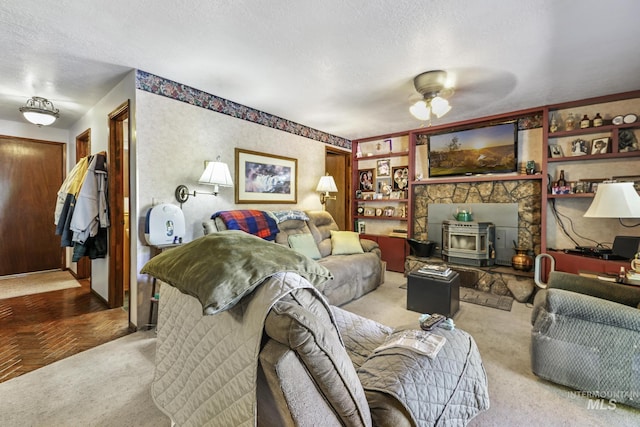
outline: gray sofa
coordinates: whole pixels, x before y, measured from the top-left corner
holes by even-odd
[[[550,275],[547,288],[536,294],[532,316],[531,360],[533,373],[544,379],[582,391],[594,398],[602,398],[640,408],[640,287],[610,283],[567,273],[554,271]]]
[[[384,280],[384,271],[381,259],[381,252],[377,243],[371,240],[359,239],[363,253],[340,255],[333,254],[332,247],[331,231],[339,231],[339,227],[331,215],[325,211],[304,211],[309,220],[288,219],[278,223],[279,232],[275,239],[275,243],[290,247],[290,237],[301,234],[308,234],[312,236],[321,257],[317,261],[329,270],[333,275],[333,279],[326,282],[319,287],[320,292],[325,296],[330,304],[340,306],[360,297],[378,287]],[[208,220],[203,222],[204,234],[226,229],[225,225],[219,218],[215,220]]]

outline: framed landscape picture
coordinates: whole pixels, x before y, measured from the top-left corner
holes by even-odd
[[[245,150],[236,148],[235,153],[235,203],[297,203],[297,159]]]

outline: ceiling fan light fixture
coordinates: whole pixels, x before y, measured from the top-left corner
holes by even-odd
[[[451,106],[450,106],[448,101],[440,96],[437,96],[432,99],[430,103],[432,112],[439,118],[446,114],[451,110]]]
[[[423,96],[423,100],[417,102],[410,107],[411,114],[418,119],[423,121],[430,120],[432,112],[438,118],[442,117],[451,110],[451,106],[445,98],[453,93],[453,89],[445,87],[447,80],[447,73],[442,70],[435,70],[426,72],[420,74],[414,78],[414,88]]]
[[[413,116],[420,120],[426,121],[430,119],[431,110],[426,101],[421,100],[418,101],[410,107],[410,111]]]
[[[24,107],[18,108],[25,118],[28,121],[39,126],[47,126],[53,124],[59,116],[59,110],[55,108],[52,102],[47,99],[38,96],[34,96],[27,101]]]

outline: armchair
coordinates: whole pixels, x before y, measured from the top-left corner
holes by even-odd
[[[533,373],[541,378],[579,390],[594,396],[613,400],[617,402],[640,408],[640,309],[640,288],[636,287],[605,282],[572,274],[554,271],[550,275],[547,288],[538,292],[535,298],[532,319],[531,363]]]

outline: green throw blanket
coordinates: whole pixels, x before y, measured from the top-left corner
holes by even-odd
[[[211,234],[162,253],[153,258],[142,268],[141,273],[148,274],[177,288],[181,291],[197,298],[202,304],[204,314],[213,314],[231,308],[267,278],[278,272],[296,272],[316,287],[333,277],[326,268],[309,258],[281,245],[267,241],[240,231],[229,230]]]

